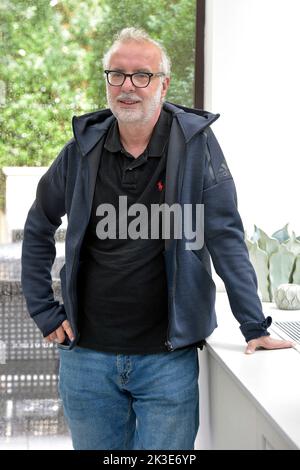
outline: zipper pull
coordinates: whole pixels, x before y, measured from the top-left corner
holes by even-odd
[[[173,351],[174,349],[170,341],[166,341],[165,344],[166,348],[167,346],[168,351]]]

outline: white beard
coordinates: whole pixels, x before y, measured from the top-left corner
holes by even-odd
[[[157,109],[162,102],[161,94],[162,86],[157,89],[157,90],[153,96],[145,99],[138,104],[139,108],[137,109],[129,109],[119,108],[117,98],[111,98],[108,87],[106,88],[106,92],[108,105],[117,120],[126,123],[141,122],[145,123],[151,120]],[[126,94],[122,93],[122,96],[125,100],[125,97],[133,99],[135,98],[134,94],[130,93]]]

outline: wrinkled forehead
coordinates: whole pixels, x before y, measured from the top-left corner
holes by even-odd
[[[161,63],[161,52],[159,48],[153,44],[145,41],[141,42],[129,41],[117,45],[113,51],[110,58],[109,65],[110,70],[115,68],[129,72],[133,72],[139,70],[158,71]]]

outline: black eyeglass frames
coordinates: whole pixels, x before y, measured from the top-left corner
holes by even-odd
[[[129,77],[133,85],[138,88],[144,88],[148,86],[150,82],[152,77],[160,77],[166,75],[162,72],[155,73],[147,72],[136,72],[131,74],[127,74],[123,72],[111,70],[103,70],[106,75],[107,81],[111,86],[122,86],[125,81],[127,77]]]

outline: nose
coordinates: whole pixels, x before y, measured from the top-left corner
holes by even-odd
[[[135,91],[135,89],[134,85],[133,85],[131,80],[130,77],[127,76],[125,79],[125,80],[122,86],[122,89],[127,92],[131,91]]]

